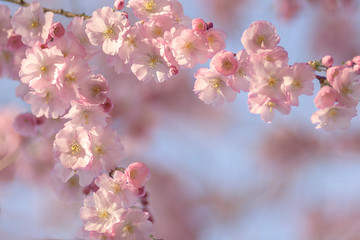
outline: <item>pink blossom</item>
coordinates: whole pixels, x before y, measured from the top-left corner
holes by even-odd
[[[50,29],[49,31],[49,35],[53,38],[62,38],[60,37],[64,36],[65,32],[65,28],[64,27],[60,22],[57,22],[52,24]]]
[[[321,109],[326,108],[328,108],[334,105],[336,101],[339,97],[339,93],[333,88],[329,86],[323,86],[319,91],[316,96],[314,100],[314,102],[317,108]]]
[[[85,231],[95,231],[99,233],[111,233],[113,228],[114,224],[120,222],[120,218],[124,211],[124,209],[119,206],[115,200],[114,202],[115,196],[111,192],[107,192],[104,190],[100,189],[92,195],[87,197],[84,201],[84,206],[80,210],[80,215],[84,223]]]
[[[106,94],[109,88],[108,89],[108,84],[106,80],[101,74],[96,74],[98,75],[91,75],[87,81],[81,81],[79,85],[79,93],[82,97],[84,102],[86,102],[92,104],[101,104],[105,102],[107,94]]]
[[[215,69],[220,73],[226,76],[233,74],[234,74],[237,69],[237,61],[235,58],[233,53],[232,52],[223,50],[215,54],[210,63],[210,68]]]
[[[259,61],[254,64],[254,74],[252,78],[251,85],[251,92],[258,92],[267,96],[276,98],[284,94],[281,88],[284,80],[284,76],[289,72],[289,66],[282,67],[278,67],[272,64],[261,64]]]
[[[130,184],[127,184],[127,178],[125,174],[120,171],[115,171],[114,176],[113,178],[109,177],[109,175],[107,174],[103,174],[98,177],[95,181],[96,185],[101,189],[103,189],[114,194],[115,197],[114,200],[115,201],[124,208],[128,208],[136,204],[139,198],[139,192],[137,188]]]
[[[124,148],[120,141],[119,137],[116,131],[114,131],[107,127],[105,128],[97,126],[99,127],[94,127],[89,131],[91,140],[91,149],[93,153],[93,157],[92,168],[100,169],[106,172],[109,172],[119,166],[124,155]]]
[[[47,49],[41,49],[38,47],[34,47],[26,51],[26,58],[21,61],[21,69],[19,73],[22,82],[29,84],[29,86],[37,91],[41,91],[48,87],[51,84],[56,84],[56,75],[59,69],[61,63],[62,64],[64,59],[62,54],[58,48],[54,46],[54,47]]]
[[[58,162],[54,167],[54,172],[51,176],[51,182],[59,198],[64,202],[69,203],[78,202],[83,200],[85,196],[82,190],[84,188],[79,185],[79,176],[74,174],[74,172],[68,169],[64,168],[62,164]],[[72,174],[66,179],[62,179],[63,172],[71,172]]]
[[[169,78],[169,68],[168,64],[165,59],[161,56],[159,47],[161,46],[160,43],[155,40],[149,40],[142,43],[140,49],[139,47],[140,52],[135,55],[132,60],[131,70],[140,81],[148,81],[153,79],[158,82],[163,82]]]
[[[148,18],[159,15],[167,14],[171,12],[171,5],[169,0],[130,0],[128,3],[127,7],[132,8],[135,15],[142,20],[146,20]]]
[[[106,126],[107,122],[106,123],[106,119],[109,115],[103,111],[102,107],[97,105],[86,105],[72,100],[71,104],[72,106],[69,111],[63,118],[67,119],[71,119],[72,120],[66,123],[67,124],[72,124],[84,126],[85,128],[89,129],[94,126]]]
[[[288,54],[283,47],[277,46],[271,49],[261,49],[251,56],[253,62],[260,62],[264,65],[275,65],[276,67],[280,67],[287,66],[289,61]]]
[[[12,24],[15,34],[21,35],[23,43],[29,46],[33,45],[38,41],[44,44],[48,37],[54,14],[52,12],[48,12],[44,13],[42,8],[39,2],[36,1],[32,3],[27,7],[20,7],[15,13],[12,19]]]
[[[86,25],[86,32],[88,36],[91,43],[95,46],[101,45],[104,53],[114,55],[118,52],[118,49],[121,45],[123,41],[123,35],[129,28],[129,20],[123,15],[119,12],[115,12],[109,7],[104,7],[93,12],[92,17]]]
[[[192,20],[192,29],[197,32],[202,33],[206,31],[207,29],[207,25],[205,21],[202,19],[200,18],[196,18]]]
[[[61,52],[65,58],[70,59],[75,56],[76,57],[84,58],[86,57],[88,52],[84,45],[80,44],[76,38],[73,34],[66,34],[62,37],[53,39],[50,43],[49,41],[48,46],[50,48],[54,46],[55,46],[62,51]]]
[[[357,116],[357,112],[355,108],[356,107],[348,107],[337,105],[330,107],[321,109],[316,112],[311,116],[311,120],[313,124],[317,124],[316,129],[322,128],[327,131],[331,131],[337,129],[344,130],[349,128],[351,123],[350,124],[351,119]]]
[[[341,72],[344,67],[345,66],[335,66],[328,68],[326,72],[326,77],[328,82],[332,85],[335,77]]]
[[[14,121],[13,126],[16,132],[17,132],[22,136],[28,137],[35,136],[37,132],[36,119],[36,118],[33,114],[29,113],[22,113],[17,116]]]
[[[250,112],[256,114],[260,114],[263,121],[266,122],[270,123],[273,119],[275,115],[275,109],[279,112],[285,115],[289,114],[291,109],[291,106],[286,103],[286,99],[285,96],[281,97],[282,96],[276,98],[274,97],[270,97],[256,93],[252,93],[250,94],[249,95],[248,102],[249,110]]]
[[[227,85],[228,79],[224,76],[218,73],[214,70],[210,69],[200,68],[195,75],[196,80],[195,82],[193,91],[198,95],[199,99],[203,101],[207,104],[212,104],[215,106],[219,106],[223,104],[225,100],[229,102],[235,101],[236,97],[236,93]]]
[[[27,95],[24,96],[24,101],[31,104],[31,109],[33,114],[37,117],[45,116],[47,118],[57,118],[63,115],[70,106],[68,101],[63,97],[63,93],[55,85],[51,85],[38,92],[34,91],[30,91]]]
[[[249,28],[245,30],[243,34],[241,40],[241,42],[248,53],[256,53],[258,50],[263,49],[271,49],[275,47],[276,47],[280,40],[280,38],[277,34],[276,29],[272,24],[266,21],[256,21],[251,24]]]
[[[303,94],[310,96],[313,94],[314,88],[313,79],[315,78],[315,74],[313,72],[312,68],[308,65],[304,63],[296,63],[292,65],[287,73],[284,77],[284,81],[282,87],[283,90],[288,97],[288,103],[294,106],[299,106],[299,96]]]
[[[350,68],[344,68],[334,77],[332,85],[334,89],[338,91],[340,95],[338,101],[340,104],[348,106],[357,106],[359,101],[360,95],[360,79],[358,75],[354,73],[354,71]]]
[[[240,90],[247,92],[249,91],[250,84],[249,81],[250,80],[252,75],[253,75],[253,67],[248,55],[245,50],[242,50],[237,53],[236,57],[238,62],[237,61],[237,66],[238,66],[235,72],[230,78],[228,83],[231,88],[236,92],[240,93]]]
[[[15,49],[19,49],[24,46],[26,46],[22,43],[21,38],[21,36],[13,33],[13,34],[10,35],[7,41],[7,45],[11,48]]]
[[[90,149],[91,143],[89,135],[87,131],[83,127],[79,127],[69,124],[68,123],[65,127],[56,134],[54,144],[55,155],[58,157],[65,168],[70,168],[75,170],[80,168],[84,168],[88,166],[92,161],[93,156]]]
[[[225,49],[226,45],[225,40],[225,35],[222,31],[215,29],[210,29],[206,31],[205,31],[204,35],[210,56],[210,57],[222,50]]]
[[[126,168],[125,173],[130,184],[134,185],[135,187],[139,188],[143,187],[150,178],[150,172],[148,168],[144,163],[139,162],[135,162],[131,164]]]
[[[114,232],[115,236],[112,238],[115,240],[148,240],[150,235],[152,232],[152,223],[148,220],[149,216],[149,213],[142,211],[144,210],[133,208],[128,208],[124,213],[121,218],[121,222],[117,223],[114,227]]]
[[[179,65],[185,68],[192,68],[197,64],[201,64],[206,62],[209,57],[209,53],[204,41],[196,35],[195,35],[193,30],[189,29],[184,29],[179,36],[173,39],[171,43],[171,48],[173,49],[174,55],[176,60]]]

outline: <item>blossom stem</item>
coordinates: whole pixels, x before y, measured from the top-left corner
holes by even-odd
[[[325,76],[315,75],[316,77],[316,79],[318,79],[321,86],[322,87],[326,85],[329,85],[330,86],[329,82],[328,82],[326,77]]]
[[[66,17],[72,18],[73,17],[83,17],[84,19],[88,19],[91,17],[84,13],[80,14],[74,13],[67,11],[66,11],[62,9],[57,9],[43,8],[44,10],[44,12],[53,12],[53,13],[62,15]],[[23,0],[0,0],[1,1],[9,2],[13,3],[26,7],[31,5]]]

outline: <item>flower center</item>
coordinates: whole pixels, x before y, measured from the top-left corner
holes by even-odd
[[[156,7],[156,2],[153,0],[148,1],[150,0],[146,1],[145,1],[143,5],[144,9],[148,12],[150,12],[148,13],[154,12],[154,11]]]
[[[214,88],[218,90],[219,91],[220,86],[221,88],[221,80],[217,79],[212,79],[214,80],[210,80],[209,82],[212,88]]]
[[[29,25],[29,29],[35,29],[39,27],[40,23],[39,24],[39,19],[33,19]]]
[[[272,87],[277,83],[277,79],[273,77],[270,77],[268,80],[268,85]]]
[[[158,65],[160,61],[159,60],[157,56],[149,56],[149,58],[147,62],[147,64],[149,67],[153,69],[157,68]]]
[[[76,140],[72,140],[74,141],[70,144],[70,149],[72,154],[74,155],[78,154],[81,150],[81,147]]]
[[[107,28],[103,33],[104,38],[111,38],[115,35],[115,31],[112,26],[108,27]]]
[[[269,107],[271,113],[273,110],[273,109],[276,105],[274,102],[270,101],[267,103],[268,108]]]
[[[125,225],[123,229],[123,233],[126,234],[133,234],[135,232],[136,228],[133,224],[129,223]]]
[[[103,211],[98,211],[98,212],[97,216],[102,220],[107,220],[110,216],[109,212],[105,210],[101,210]]]
[[[76,75],[75,77],[74,73],[69,73],[65,75],[65,80],[66,80],[73,83],[76,81]]]

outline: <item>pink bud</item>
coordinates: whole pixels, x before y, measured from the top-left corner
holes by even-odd
[[[322,64],[327,67],[331,67],[333,65],[334,61],[333,57],[329,55],[325,56],[322,58]]]
[[[21,40],[21,36],[13,33],[9,38],[7,42],[8,46],[14,49],[18,49],[22,47],[23,45],[24,47],[24,45]]]
[[[24,114],[19,114],[15,119],[13,125],[14,128],[16,132],[17,132],[22,136],[28,137],[33,136],[35,136],[37,132],[36,122],[36,118],[33,114],[29,113],[22,113]]]
[[[349,67],[352,67],[354,64],[355,63],[351,60],[347,60],[349,61],[346,61],[345,65]]]
[[[118,10],[122,10],[123,9],[125,4],[124,0],[116,0],[114,4],[114,8]]]
[[[207,22],[207,30],[211,29],[212,27],[213,29],[213,23],[211,22]]]
[[[203,19],[199,18],[196,18],[192,20],[192,29],[197,32],[205,32],[203,31],[207,30],[207,25]]]
[[[355,56],[352,61],[356,64],[360,64],[360,56]]]
[[[171,78],[173,76],[177,74],[178,74],[179,70],[176,66],[171,66],[169,70],[169,74]]]
[[[113,108],[113,104],[110,98],[108,97],[106,97],[106,99],[104,103],[102,104],[101,105],[102,109],[103,107],[104,112],[109,113],[111,112]]]
[[[50,29],[49,31],[49,35],[53,38],[60,38],[65,34],[65,30],[63,26],[60,22],[56,22],[52,24]]]
[[[128,13],[126,12],[121,12],[122,16],[125,16],[128,20]]]

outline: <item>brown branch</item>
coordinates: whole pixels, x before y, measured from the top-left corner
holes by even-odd
[[[88,19],[92,17],[90,16],[89,16],[84,13],[80,14],[74,13],[67,11],[66,11],[62,9],[57,9],[43,8],[44,10],[44,12],[53,12],[53,13],[62,15],[66,17],[72,18],[77,16],[78,17],[83,17],[84,19]],[[4,1],[13,3],[26,7],[31,5],[23,0],[0,0],[0,1]]]
[[[331,86],[329,82],[328,82],[326,77],[325,76],[315,75],[316,77],[316,79],[318,79],[321,86],[322,87],[326,85]]]

